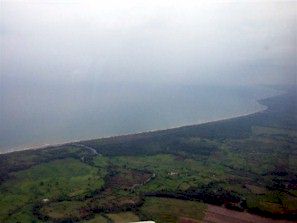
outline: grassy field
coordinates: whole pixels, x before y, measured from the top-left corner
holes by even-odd
[[[123,223],[132,222],[136,222],[140,220],[139,217],[132,212],[118,212],[120,213],[115,213],[107,214],[107,216],[112,222],[117,223]]]
[[[81,209],[83,208],[84,204],[84,202],[78,201],[63,201],[61,202],[54,202],[41,208],[40,212],[45,216],[54,221],[57,221],[62,219],[65,220],[69,219],[78,220],[82,217]]]
[[[82,223],[108,223],[109,220],[105,217],[99,214],[96,214],[94,217],[88,220],[82,221]]]
[[[26,170],[13,173],[11,179],[0,185],[0,214],[1,218],[0,221],[4,221],[6,216],[14,214],[24,207],[33,203],[39,203],[43,201],[43,199],[48,199],[48,201],[63,200],[71,198],[81,198],[101,188],[104,184],[104,175],[96,168],[83,163],[77,159],[67,158],[69,159],[56,160],[34,166]]]
[[[43,221],[37,218],[33,213],[33,209],[32,205],[26,205],[28,206],[23,206],[23,207],[19,209],[14,211],[12,215],[9,215],[4,212],[1,212],[1,222],[12,223],[34,223],[38,223],[43,222]],[[5,211],[5,206],[4,209]]]
[[[143,219],[153,220],[159,223],[175,223],[179,222],[183,218],[189,218],[197,220],[202,220],[205,214],[207,206],[203,203],[198,202],[181,200],[165,198],[146,198],[144,205],[139,209]]]
[[[116,157],[112,158],[112,162],[122,168],[128,165],[130,169],[131,168],[143,170],[148,170],[155,174],[154,180],[153,178],[150,183],[149,183],[138,189],[143,192],[150,192],[164,190],[172,191],[181,190],[185,190],[191,187],[209,183],[213,181],[218,181],[225,180],[224,170],[220,166],[213,164],[209,164],[207,167],[203,161],[196,160],[170,154],[158,154],[160,155],[144,156],[126,156]]]

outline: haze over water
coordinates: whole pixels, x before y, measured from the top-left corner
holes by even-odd
[[[296,58],[297,46],[296,42],[297,24],[296,14],[297,2],[293,1],[208,1],[186,0],[182,1],[156,0],[145,1],[133,0],[66,0],[31,0],[25,1],[1,0],[0,11],[0,152],[30,146],[93,138],[167,128],[216,120],[254,112],[264,108],[255,101],[274,94],[273,90],[254,86],[292,84],[296,83]]]
[[[45,84],[33,85],[27,84],[7,84],[5,88],[1,88],[1,121],[0,148],[1,152],[17,149],[22,149],[30,146],[65,142],[69,141],[140,132],[150,130],[163,129],[185,125],[195,124],[237,116],[258,111],[264,108],[255,101],[258,99],[273,95],[276,91],[262,87],[230,87],[183,85],[161,85],[100,83],[94,84],[87,83],[76,85],[71,84],[55,86],[49,86]]]

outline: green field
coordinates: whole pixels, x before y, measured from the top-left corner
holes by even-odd
[[[118,212],[120,213],[115,213],[107,214],[107,216],[112,222],[116,223],[120,223],[135,222],[139,221],[139,217],[133,213],[131,212]]]
[[[207,184],[214,181],[220,181],[225,179],[224,169],[220,166],[213,163],[209,163],[206,167],[204,162],[202,161],[169,154],[161,154],[157,155],[139,156],[135,157],[131,156],[118,157],[114,157],[112,161],[114,165],[118,165],[122,168],[128,166],[135,169],[148,170],[155,174],[155,178],[149,183],[138,189],[143,192],[150,192],[164,190],[172,191],[181,190],[185,190],[191,187],[204,184]]]
[[[48,163],[40,164],[23,171],[12,173],[11,179],[1,184],[0,211],[1,221],[5,220],[7,216],[13,217],[15,212],[18,216],[20,209],[26,210],[31,205],[35,203],[42,203],[43,201],[50,202],[58,200],[73,199],[78,199],[90,194],[99,189],[104,185],[104,175],[96,168],[85,164],[78,160],[70,158],[67,159],[55,160]]]
[[[207,207],[204,203],[189,201],[165,198],[147,198],[144,204],[140,209],[140,213],[144,216],[144,218],[153,220],[159,223],[174,223],[179,222],[183,218],[189,218],[197,220],[202,220],[204,216]]]
[[[96,214],[94,217],[88,220],[82,221],[84,223],[108,223],[109,219],[108,219],[105,217],[99,214]]]
[[[57,221],[60,219],[71,219],[78,220],[82,217],[82,213],[81,215],[80,211],[84,205],[84,202],[80,201],[64,201],[60,202],[53,202],[48,205],[46,205],[43,207],[42,207],[40,211],[43,215],[48,217],[54,221],[56,220]]]

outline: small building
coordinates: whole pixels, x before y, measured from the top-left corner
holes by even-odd
[[[43,200],[42,198],[42,202],[45,203],[49,202],[49,199],[48,198],[44,198]]]
[[[168,175],[173,176],[177,175],[179,173],[175,171],[172,171],[168,173]]]

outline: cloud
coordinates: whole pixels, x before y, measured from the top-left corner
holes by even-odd
[[[252,2],[244,1],[240,2],[216,1],[77,1],[36,1],[1,1],[0,30],[1,40],[0,44],[1,54],[1,77],[28,78],[43,78],[47,80],[60,80],[123,81],[195,83],[254,84],[291,83],[295,80],[297,47],[296,38],[296,12],[297,2]]]

